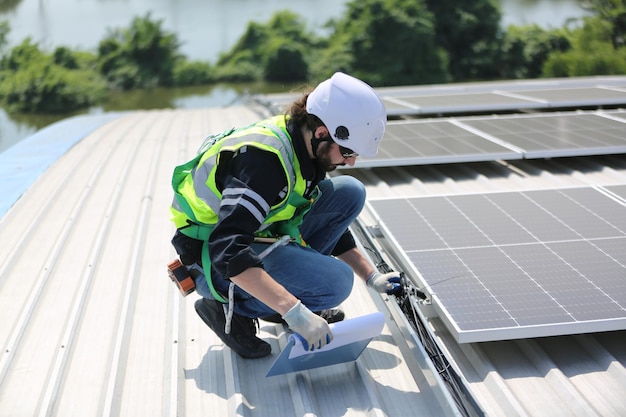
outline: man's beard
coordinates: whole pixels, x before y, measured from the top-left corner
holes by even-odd
[[[316,157],[315,161],[317,168],[325,172],[331,172],[335,170],[339,166],[344,166],[346,163],[336,164],[332,163],[331,157],[330,155],[331,151],[331,147],[333,143],[332,139],[328,136],[325,138],[320,138],[325,141],[320,143],[316,152]]]

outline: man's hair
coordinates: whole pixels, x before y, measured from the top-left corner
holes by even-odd
[[[298,100],[294,101],[291,105],[287,110],[285,114],[289,116],[296,122],[298,126],[307,126],[308,129],[314,132],[316,128],[320,126],[324,126],[324,124],[317,116],[310,114],[306,111],[306,105],[307,99],[312,90],[311,88],[310,90],[303,94]]]

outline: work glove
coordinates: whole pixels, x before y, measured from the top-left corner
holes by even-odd
[[[333,336],[328,324],[323,318],[315,314],[302,304],[300,300],[288,311],[282,316],[283,320],[287,323],[288,327],[300,336],[305,350],[312,351],[320,349],[332,341]]]
[[[375,290],[380,293],[397,294],[401,292],[400,278],[399,273],[394,271],[384,274],[378,271],[376,271],[369,275],[366,281],[367,286]]]

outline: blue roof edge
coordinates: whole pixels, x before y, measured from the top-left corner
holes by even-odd
[[[38,131],[32,135],[0,153],[0,220],[15,203],[43,172],[77,143],[99,127],[127,113],[124,112],[112,112],[94,115],[84,115],[74,116],[54,123]]]

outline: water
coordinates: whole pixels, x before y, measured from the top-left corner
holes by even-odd
[[[589,15],[589,13],[580,7],[577,0],[500,0],[502,15],[501,25],[504,27],[511,25],[522,25],[537,24],[542,27],[548,29],[561,28],[570,19],[577,19]]]
[[[133,17],[146,15],[150,11],[152,19],[163,20],[163,29],[176,33],[181,44],[180,51],[190,59],[215,63],[220,53],[230,50],[244,31],[249,21],[264,23],[278,10],[290,9],[305,20],[307,29],[321,35],[326,35],[324,25],[329,19],[342,17],[347,0],[94,0],[0,0],[0,20],[7,20],[11,28],[8,39],[10,46],[18,44],[28,37],[45,49],[50,50],[57,46],[94,51],[110,29],[129,27]],[[187,108],[225,105],[237,100],[238,95],[245,91],[260,92],[284,91],[292,86],[254,84],[250,85],[227,85],[132,92],[116,96],[104,107],[91,109],[87,112],[175,107]],[[500,0],[503,14],[502,26],[536,23],[545,28],[559,28],[570,18],[577,18],[586,15],[575,0]],[[0,152],[50,123],[69,116],[8,115],[0,108]]]

